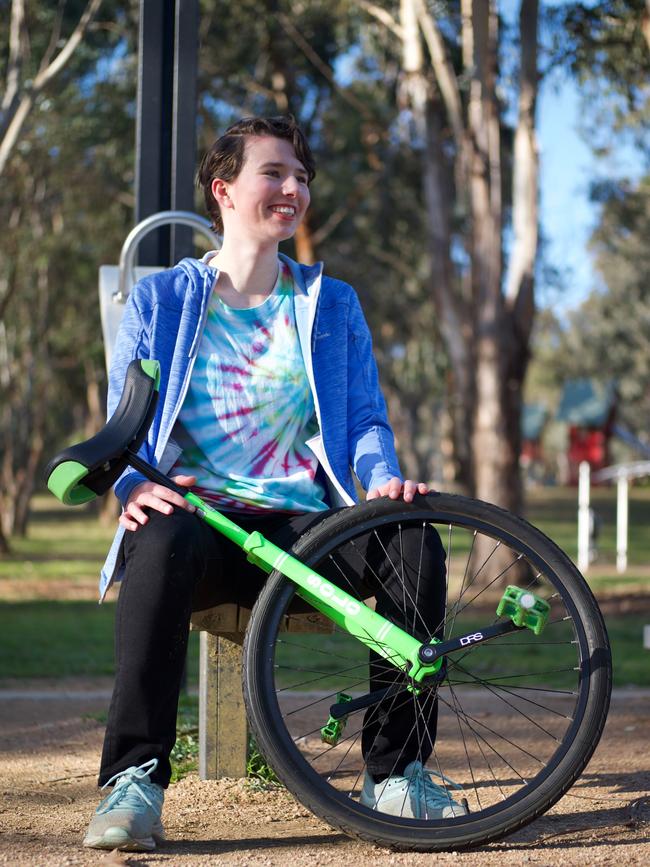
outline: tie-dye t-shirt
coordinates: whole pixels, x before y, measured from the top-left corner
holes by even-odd
[[[268,510],[297,512],[327,509],[324,489],[314,478],[319,463],[305,442],[318,431],[313,400],[305,370],[296,327],[293,300],[294,286],[290,268],[281,262],[278,279],[272,293],[260,306],[246,309],[231,308],[212,292],[206,323],[187,394],[181,410],[175,435],[183,450],[173,472],[197,476],[197,482],[193,489],[210,503],[220,508],[253,512]]]

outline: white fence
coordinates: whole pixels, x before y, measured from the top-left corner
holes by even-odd
[[[616,481],[617,488],[616,533],[616,567],[619,575],[627,570],[629,479],[650,476],[650,461],[640,461],[630,463],[610,466],[594,474],[594,481]],[[579,469],[578,512],[578,567],[582,573],[587,570],[590,562],[590,548],[593,520],[593,514],[590,508],[590,494],[591,476],[590,467],[587,462],[581,462]]]

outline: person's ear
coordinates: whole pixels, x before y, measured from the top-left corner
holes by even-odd
[[[233,206],[229,196],[227,183],[219,178],[215,178],[211,184],[211,191],[220,208],[229,208]]]

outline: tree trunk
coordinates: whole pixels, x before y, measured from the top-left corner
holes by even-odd
[[[423,179],[428,216],[432,283],[439,325],[446,346],[451,370],[450,418],[457,444],[463,442],[461,430],[471,443],[463,472],[472,482],[475,495],[520,513],[523,503],[519,469],[521,398],[534,311],[533,282],[537,240],[537,162],[534,132],[534,111],[537,82],[536,32],[539,0],[522,0],[520,20],[522,55],[519,123],[515,151],[513,206],[515,229],[512,264],[507,293],[503,294],[502,227],[502,176],[499,107],[496,92],[498,53],[498,19],[495,0],[461,0],[461,49],[464,72],[470,80],[469,97],[462,99],[450,57],[434,12],[423,0],[401,0],[399,28],[386,12],[372,11],[374,4],[362,4],[379,19],[388,18],[390,29],[401,38],[403,81],[400,91],[426,144]],[[464,221],[462,238],[470,265],[454,268],[451,257],[453,232],[449,225],[455,204],[457,216]],[[432,97],[427,71],[433,72],[446,119]],[[420,31],[428,47],[430,66],[423,61]],[[455,182],[455,199],[450,189],[452,177]],[[448,161],[453,146],[453,172]]]
[[[452,200],[453,192],[449,181],[450,167],[443,148],[443,129],[442,106],[424,72],[424,61],[418,26],[418,0],[400,0],[400,22],[402,34],[402,65],[404,76],[401,86],[401,99],[411,110],[416,128],[425,144],[422,154],[423,187],[428,219],[427,226],[431,268],[431,289],[438,319],[438,325],[449,355],[451,374],[449,381],[451,387],[450,406],[457,478],[467,491],[471,490],[472,464],[469,436],[471,425],[474,390],[471,337],[467,324],[467,312],[454,284],[454,276],[451,258],[451,231],[449,218],[453,208]]]
[[[468,115],[468,126],[474,146],[471,163],[470,196],[472,252],[471,263],[476,335],[476,409],[472,445],[474,457],[476,496],[508,508],[512,505],[513,470],[517,474],[517,459],[508,440],[504,401],[504,308],[501,290],[502,269],[499,119],[495,91],[497,45],[496,12],[492,1],[473,0],[470,20],[464,19],[464,26],[472,28],[471,39],[473,58]]]
[[[11,549],[0,525],[0,554],[7,554],[11,553]]]
[[[106,418],[105,405],[105,396],[102,395],[102,389],[100,385],[100,374],[95,364],[86,359],[84,366],[84,376],[86,387],[86,418],[84,426],[84,437],[88,439],[95,435],[104,426]]]
[[[297,261],[306,265],[313,265],[316,261],[316,255],[313,234],[311,230],[307,214],[298,228],[294,237],[296,256]]]
[[[443,126],[442,107],[436,99],[430,99],[426,111],[426,149],[423,167],[425,199],[428,217],[427,225],[431,267],[431,287],[440,331],[446,347],[450,364],[449,389],[449,411],[451,416],[456,479],[467,494],[472,492],[474,472],[471,439],[475,399],[474,356],[472,349],[471,313],[457,286],[451,260],[451,240],[450,215],[453,210],[452,191],[449,180],[450,168],[443,149]]]
[[[514,238],[506,296],[506,301],[509,337],[505,376],[506,387],[505,402],[508,436],[517,456],[521,450],[521,420],[523,404],[523,387],[529,359],[529,345],[535,312],[534,289],[534,272],[538,240],[538,153],[535,130],[535,113],[538,82],[537,61],[537,40],[538,0],[522,0],[520,15],[521,62],[518,121],[514,144],[513,217]],[[518,477],[517,498],[513,506],[517,512],[523,511],[523,492],[520,473]]]
[[[15,493],[13,528],[14,536],[26,537],[30,511],[31,501],[35,487],[36,474],[42,458],[44,445],[43,432],[44,423],[38,422],[37,429],[33,429],[30,436],[29,449],[26,464],[19,475]],[[40,407],[44,405],[43,401],[39,403]]]

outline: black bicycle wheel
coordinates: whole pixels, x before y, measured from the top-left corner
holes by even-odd
[[[337,513],[298,541],[293,554],[316,570],[338,572],[345,587],[343,562],[369,538],[381,541],[389,530],[398,539],[407,531],[421,533],[424,546],[429,535],[438,532],[446,552],[446,612],[436,636],[464,636],[501,620],[494,612],[507,584],[517,584],[550,602],[550,617],[540,636],[525,628],[449,654],[440,677],[425,685],[417,699],[406,689],[390,695],[395,710],[401,702],[418,702],[414,714],[418,732],[409,731],[410,744],[424,732],[418,746],[434,779],[463,810],[451,810],[451,817],[413,818],[361,804],[360,797],[367,767],[361,745],[365,713],[367,727],[377,713],[384,725],[386,703],[351,713],[337,744],[324,743],[321,731],[340,692],[353,698],[369,694],[368,651],[359,641],[338,628],[325,635],[291,630],[303,618],[293,584],[277,573],[270,575],[252,613],[244,647],[244,691],[250,723],[261,751],[287,788],[310,810],[337,829],[384,846],[423,851],[462,848],[498,839],[534,819],[556,802],[579,776],[596,747],[605,722],[611,688],[611,657],[603,619],[588,586],[570,560],[552,541],[528,523],[492,505],[453,495],[431,494],[409,503],[380,499]],[[404,566],[392,550],[390,567],[399,575]],[[437,705],[437,726],[426,718]],[[409,599],[410,611],[418,609],[418,599]],[[407,687],[407,673],[397,675]]]

